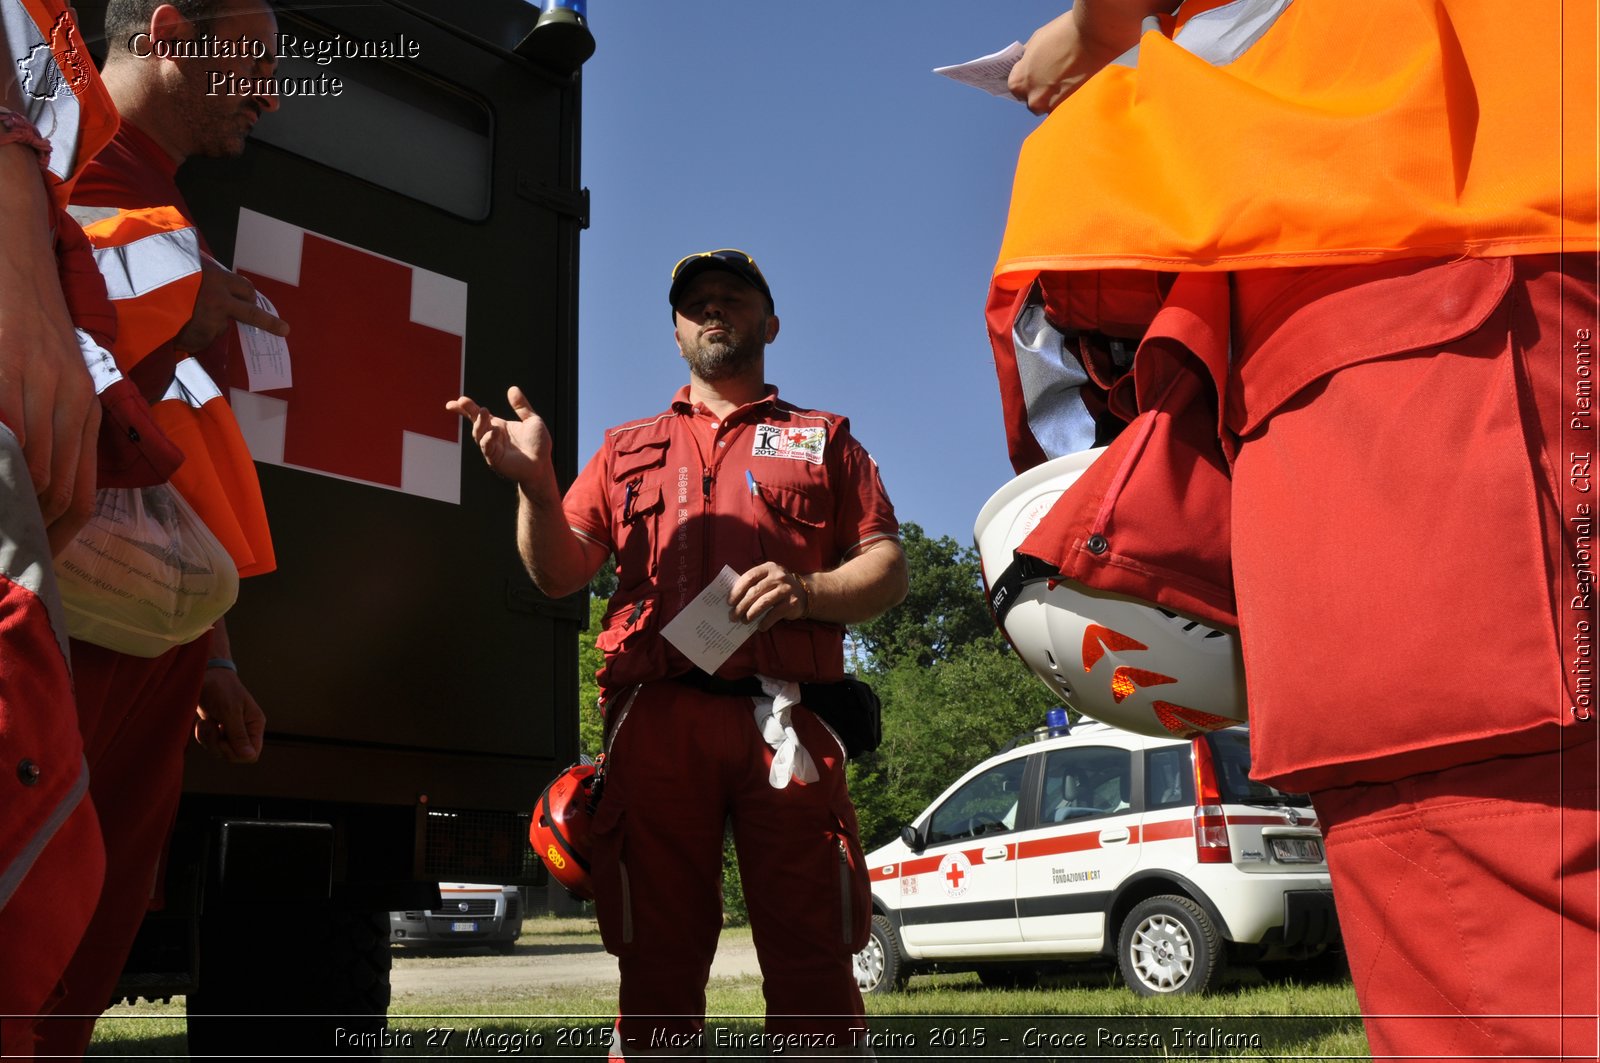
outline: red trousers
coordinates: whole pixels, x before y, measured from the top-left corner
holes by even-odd
[[[767,780],[773,754],[755,725],[750,697],[709,695],[669,680],[643,685],[631,702],[620,700],[608,754],[604,794],[596,818],[592,862],[598,919],[607,949],[618,957],[621,977],[618,1029],[624,1058],[669,1048],[682,1056],[703,1056],[705,989],[722,922],[721,886],[724,830],[731,823],[757,953],[762,968],[769,1034],[805,1033],[832,1036],[837,1054],[854,1054],[852,1028],[865,1031],[863,1004],[853,976],[852,956],[864,944],[870,919],[870,891],[845,780],[843,751],[834,735],[805,708],[794,710],[794,728],[819,769],[819,780],[775,790]]]
[[[1600,821],[1597,817],[1600,742],[1591,741],[1561,753],[1508,757],[1390,783],[1339,788],[1315,794],[1315,807],[1325,826],[1338,912],[1373,1058],[1596,1059],[1597,1047],[1597,897],[1600,893]]]
[[[31,1057],[35,1048],[35,1016],[48,1006],[62,972],[84,932],[102,885],[103,858],[99,828],[87,791],[88,778],[71,683],[59,605],[45,529],[21,447],[11,430],[0,424],[0,1056]]]
[[[79,711],[90,772],[90,793],[101,825],[105,851],[105,882],[88,929],[61,978],[61,985],[47,1016],[39,1025],[40,1055],[78,1057],[88,1048],[97,1016],[107,1007],[142,920],[155,896],[181,788],[183,761],[209,649],[207,636],[154,658],[134,657],[73,639],[71,647]]]
[[[40,1048],[38,1014],[60,1005],[60,975],[79,943],[101,885],[103,866],[99,829],[93,804],[84,799],[61,826],[33,864],[25,880],[0,910],[0,1058],[31,1058]]]

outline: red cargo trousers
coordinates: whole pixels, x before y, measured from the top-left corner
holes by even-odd
[[[704,1056],[705,989],[722,922],[721,890],[724,830],[731,824],[767,1002],[767,1035],[816,1036],[815,1054],[860,1055],[865,1052],[864,1008],[852,971],[852,956],[865,944],[870,918],[870,890],[845,780],[845,754],[833,733],[804,707],[793,710],[795,728],[821,778],[776,789],[767,780],[773,753],[755,724],[751,697],[709,694],[668,679],[642,685],[631,699],[619,698],[608,755],[604,793],[596,817],[592,865],[599,922],[607,949],[618,957],[621,977],[618,1026],[621,1058],[649,1057],[652,1053]]]

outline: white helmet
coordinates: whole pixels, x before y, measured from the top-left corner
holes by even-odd
[[[1024,661],[1057,695],[1086,716],[1133,732],[1158,737],[1189,737],[1247,720],[1242,660],[1238,637],[1160,607],[1123,595],[1100,592],[1061,577],[1052,564],[1015,552],[1062,495],[1103,451],[1104,447],[1055,458],[1023,473],[995,493],[980,511],[974,533],[990,603],[1000,628]]]

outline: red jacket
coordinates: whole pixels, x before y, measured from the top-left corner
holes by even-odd
[[[616,427],[566,495],[565,510],[573,531],[615,553],[619,581],[596,642],[606,658],[599,677],[604,693],[688,671],[691,663],[660,637],[660,628],[703,590],[725,564],[740,574],[762,561],[774,561],[802,574],[832,568],[858,548],[882,538],[898,538],[898,526],[875,464],[850,433],[847,418],[782,402],[772,387],[764,399],[741,408],[719,424],[703,407],[690,406],[685,386],[665,413]],[[767,632],[756,632],[718,671],[726,679],[758,674],[800,681],[838,681],[844,674],[842,625],[805,619],[780,623]]]

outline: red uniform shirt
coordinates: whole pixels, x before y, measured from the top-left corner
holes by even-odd
[[[723,420],[688,399],[688,387],[681,388],[668,411],[614,428],[565,497],[565,510],[572,530],[616,555],[618,582],[597,643],[606,657],[600,684],[607,691],[688,671],[691,663],[659,637],[659,631],[727,565],[739,574],[767,560],[803,574],[832,568],[864,546],[881,539],[898,539],[898,524],[873,460],[851,435],[846,417],[789,405],[771,385],[763,399],[740,408]],[[758,674],[793,680],[832,681],[843,676],[843,627],[808,619],[786,622],[752,636],[718,671],[726,679]]]

